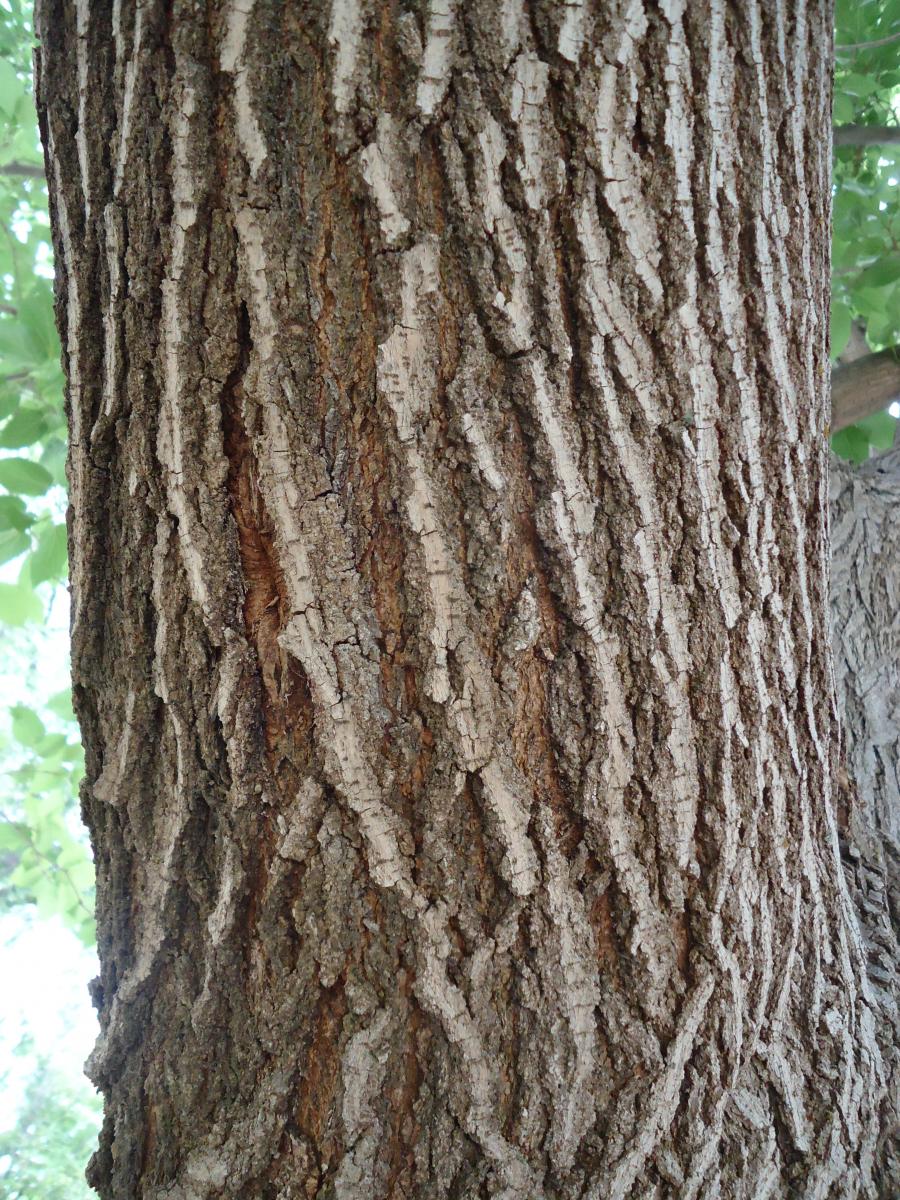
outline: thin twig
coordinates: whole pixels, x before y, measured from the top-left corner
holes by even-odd
[[[899,31],[880,39],[860,43],[841,45],[834,45],[835,52],[839,54],[844,53],[848,53],[877,48],[889,44],[900,39],[900,31]]]

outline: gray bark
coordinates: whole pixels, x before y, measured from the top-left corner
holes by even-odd
[[[101,1036],[90,1069],[106,1097],[106,1126],[90,1175],[102,1197],[506,1198],[866,1196],[891,1189],[879,1156],[880,1116],[888,1112],[889,1024],[840,862],[840,766],[827,616],[827,321],[831,12],[816,3],[544,3],[291,4],[45,0],[39,10],[38,93],[50,185],[69,411],[74,685],[88,761],[83,803],[97,858]]]
[[[900,844],[900,450],[895,450],[857,466],[835,461],[832,467],[832,619],[837,689],[846,736],[846,754],[849,773],[860,790],[866,824],[885,840],[888,857],[896,866]],[[900,916],[899,892],[893,905]]]
[[[900,1116],[896,1110],[900,1099],[898,939],[900,932],[900,449],[856,465],[833,459],[831,471],[832,575],[831,582],[832,633],[837,690],[848,776],[843,789],[842,843],[848,879],[860,916],[868,951],[870,980],[887,1020],[883,1027],[885,1060],[892,1080],[893,1111],[883,1113],[881,1156],[886,1179],[900,1180]]]

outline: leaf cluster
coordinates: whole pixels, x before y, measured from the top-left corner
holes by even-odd
[[[835,360],[846,351],[854,325],[863,332],[869,349],[875,352],[900,343],[900,142],[836,147],[834,157],[832,260],[831,353]],[[838,0],[836,8],[836,46],[833,112],[835,126],[866,126],[891,130],[900,129],[900,0]],[[843,457],[862,462],[872,450],[888,449],[893,442],[897,423],[887,411],[868,418],[834,435],[832,448]]]
[[[6,0],[0,11],[0,633],[3,651],[0,662],[9,671],[31,644],[35,658],[39,652],[27,627],[37,633],[67,574],[67,539],[65,523],[65,428],[59,342],[54,322],[48,204],[31,84],[31,10],[19,0]],[[9,734],[0,732],[0,768],[5,782],[0,799],[0,909],[23,904],[36,905],[40,915],[61,914],[88,945],[93,941],[93,867],[77,817],[77,788],[83,769],[83,758],[68,694],[53,697],[42,712],[19,704],[8,710]]]
[[[100,1114],[100,1101],[85,1081],[73,1081],[44,1058],[38,1060],[26,1086],[25,1095],[14,1126],[0,1133],[0,1194],[7,1200],[90,1200],[95,1196],[84,1179],[85,1166],[96,1145],[96,1131]],[[27,1054],[30,1048],[26,1045],[21,1051]]]

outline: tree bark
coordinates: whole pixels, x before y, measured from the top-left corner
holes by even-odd
[[[879,1114],[887,1112],[886,1015],[840,863],[839,753],[827,617],[827,320],[831,17],[827,5],[580,3],[279,4],[44,0],[39,9],[38,95],[50,184],[70,422],[73,680],[88,764],[82,800],[97,859],[100,1035],[90,1072],[106,1096],[106,1123],[90,1175],[102,1197],[549,1198],[867,1196],[892,1190],[879,1156]]]
[[[897,778],[900,749],[900,684],[897,616],[892,600],[900,585],[900,451],[877,456],[861,466],[833,457],[831,467],[831,505],[832,547],[831,614],[837,690],[849,776],[855,786],[847,791],[852,804],[845,825],[845,863],[875,963],[873,975],[898,1007],[897,934],[900,929],[900,785]],[[863,367],[863,379],[867,378],[872,359],[885,359],[870,354],[863,329],[855,322],[847,345],[832,373],[832,430],[849,424],[841,415],[852,405],[860,417],[883,408],[883,398],[873,389],[860,401],[848,386],[840,398],[836,384],[847,379],[847,366]],[[896,1047],[885,1056],[896,1061]],[[900,1175],[900,1163],[894,1162],[893,1170]]]
[[[900,451],[895,450],[858,465],[833,458],[831,469],[832,573],[831,602],[836,682],[849,780],[844,789],[847,810],[842,825],[842,843],[847,877],[860,917],[868,951],[870,983],[880,994],[879,1004],[886,1018],[882,1031],[883,1055],[892,1082],[893,1112],[883,1114],[882,1170],[886,1180],[900,1179],[900,995],[898,940],[900,936],[900,622],[897,599],[900,588]]]
[[[831,374],[831,393],[832,397],[831,428],[835,432],[884,409],[900,398],[900,353],[896,346],[834,367]]]
[[[893,450],[857,466],[835,460],[832,466],[832,617],[838,697],[847,732],[847,764],[866,804],[865,822],[889,843],[891,859],[900,864],[900,628],[900,574],[900,450]],[[900,904],[894,903],[900,919]]]

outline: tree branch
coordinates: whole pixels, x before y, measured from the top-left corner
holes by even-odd
[[[35,179],[45,181],[45,173],[44,168],[38,165],[15,161],[0,166],[0,176],[12,176]]]
[[[900,143],[900,126],[884,126],[853,124],[834,127],[833,132],[833,147],[859,147],[873,145],[884,145]]]
[[[886,409],[891,403],[900,399],[900,355],[897,348],[891,348],[833,368],[831,380],[832,406],[831,431],[836,432],[866,417]]]
[[[900,31],[897,31],[880,39],[852,44],[839,45],[835,45],[834,49],[836,54],[851,53],[863,50],[878,48],[882,46],[890,44],[900,39]]]
[[[849,339],[843,351],[838,357],[837,361],[841,366],[872,354],[867,341],[865,325],[858,319],[852,321]]]

